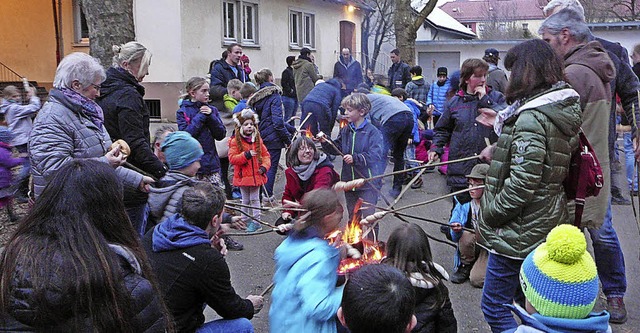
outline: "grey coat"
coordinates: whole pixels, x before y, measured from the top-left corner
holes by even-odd
[[[161,223],[165,219],[175,214],[180,212],[181,208],[182,198],[184,191],[195,184],[196,180],[179,172],[170,170],[166,174],[156,185],[155,187],[151,187],[148,202],[150,210],[150,217],[155,224]]]
[[[105,155],[109,150],[112,141],[104,126],[98,128],[82,111],[82,107],[71,102],[63,93],[56,89],[51,89],[48,100],[38,114],[36,118],[30,135],[29,142],[31,173],[33,177],[34,193],[36,198],[40,195],[56,170],[69,161],[75,158],[86,158],[95,159],[107,163]],[[142,175],[129,169],[118,167],[116,173],[126,186],[137,188],[142,180]]]

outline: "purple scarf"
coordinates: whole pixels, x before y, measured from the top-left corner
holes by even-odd
[[[89,117],[94,124],[102,131],[103,127],[104,120],[104,116],[102,108],[94,101],[86,97],[71,89],[67,88],[61,88],[60,91],[73,103],[81,106],[84,114]]]

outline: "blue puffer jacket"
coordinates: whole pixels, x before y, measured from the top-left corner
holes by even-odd
[[[336,287],[338,266],[340,261],[339,251],[325,240],[314,225],[298,233],[294,231],[276,250],[274,256],[276,264],[273,281],[275,285],[272,294],[272,302],[269,313],[270,332],[302,332],[331,333],[336,332],[336,313],[341,303],[343,287]]]
[[[336,79],[331,79],[323,83],[317,84],[305,98],[302,105],[312,102],[322,105],[324,109],[329,111],[330,115],[329,119],[333,119],[335,121],[342,99],[341,83]]]
[[[177,111],[176,118],[179,130],[190,132],[191,136],[198,140],[202,147],[204,154],[200,160],[201,166],[197,174],[209,175],[213,173],[220,172],[220,163],[214,140],[223,140],[226,134],[226,129],[222,122],[218,111],[214,106],[208,105],[212,110],[211,114],[207,115],[200,113],[200,107],[206,104],[199,102],[193,102],[189,100],[183,100],[180,109]]]
[[[419,131],[418,118],[420,115],[420,110],[415,102],[410,100],[405,100],[404,102],[407,107],[411,110],[413,115],[414,125],[412,130],[412,134],[413,144],[417,145],[420,141],[420,135]]]
[[[359,84],[363,82],[363,78],[361,64],[352,57],[351,56],[349,62],[345,64],[342,57],[340,57],[339,61],[335,63],[334,68],[333,77],[342,79],[345,84],[347,92],[352,92]]]
[[[438,81],[434,81],[431,85],[429,91],[427,95],[426,104],[429,105],[433,104],[435,108],[433,115],[438,116],[442,114],[446,100],[446,95],[449,90],[451,86],[451,82],[448,77],[444,84],[441,86],[438,85]]]
[[[295,127],[284,121],[283,115],[282,92],[281,88],[268,81],[260,85],[260,90],[253,95],[247,102],[247,106],[252,107],[259,117],[259,129],[261,137],[267,149],[281,149],[290,144],[292,135],[295,131]]]
[[[476,121],[478,114],[478,109],[482,107],[502,109],[505,104],[504,96],[498,92],[490,90],[480,101],[475,95],[461,94],[462,90],[445,104],[444,110],[434,129],[435,133],[431,150],[436,152],[440,157],[444,152],[444,147],[448,142],[450,146],[449,160],[454,160],[479,154],[486,146],[485,137],[492,143],[496,142],[498,138],[492,127],[484,126]],[[478,158],[468,161],[450,164],[447,170],[447,185],[454,187],[467,187],[467,181],[465,177],[477,163],[482,163]]]

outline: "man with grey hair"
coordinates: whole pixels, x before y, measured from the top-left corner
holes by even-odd
[[[612,94],[609,84],[616,76],[614,63],[598,41],[592,40],[592,36],[581,14],[571,9],[562,9],[545,20],[539,31],[543,39],[548,42],[558,55],[564,59],[566,79],[579,94],[583,117],[582,129],[593,146],[597,156],[599,156],[605,179],[605,186],[610,186],[610,165],[608,157],[611,147],[608,142],[609,126],[603,128],[602,124],[610,123]],[[626,311],[623,299],[626,288],[626,282],[624,258],[617,235],[612,225],[611,201],[609,199],[610,190],[607,188],[596,197],[587,198],[582,223],[588,230],[593,242],[595,260],[611,314],[610,322],[621,323],[626,321]]]
[[[248,295],[246,299],[239,297],[231,285],[229,269],[224,259],[226,249],[219,230],[225,198],[224,191],[207,182],[198,182],[183,192],[181,213],[169,217],[146,234],[142,242],[158,281],[168,308],[175,322],[176,331],[181,332],[207,331],[234,332],[254,332],[250,319],[263,308],[263,296]],[[209,306],[223,318],[205,323],[205,318],[203,312],[205,304]]]
[[[362,68],[360,63],[352,57],[350,49],[345,47],[341,51],[341,55],[335,64],[334,67],[333,77],[341,79],[347,88],[343,93],[343,97],[353,92],[356,87],[363,82]]]

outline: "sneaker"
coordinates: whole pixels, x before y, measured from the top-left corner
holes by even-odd
[[[624,324],[627,320],[627,313],[624,301],[623,302],[623,297],[617,296],[612,296],[607,298],[608,311],[610,315],[609,322],[616,324]]]
[[[258,223],[254,221],[249,221],[247,227],[246,232],[248,233],[252,233],[257,232],[262,230],[262,226]]]
[[[226,246],[227,249],[231,251],[240,251],[244,249],[243,244],[240,243],[234,240],[229,236],[222,236],[225,242]]]
[[[620,195],[618,196],[614,196],[612,195],[611,199],[611,203],[614,205],[630,205],[631,203],[631,201],[630,200],[625,198]]]
[[[277,204],[275,200],[275,196],[271,195],[273,196],[263,196],[262,201],[262,206],[270,205],[273,204]]]
[[[456,284],[460,284],[465,282],[465,281],[469,279],[470,273],[472,266],[471,264],[460,264],[460,265],[457,269],[452,275],[450,279],[451,282]]]
[[[409,187],[412,189],[417,189],[422,187],[423,185],[423,181],[421,177],[420,177]]]
[[[239,188],[235,187],[232,191],[232,199],[234,200],[243,198],[242,197],[242,196]]]

